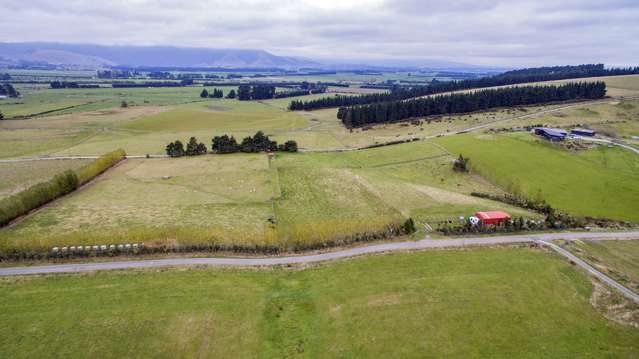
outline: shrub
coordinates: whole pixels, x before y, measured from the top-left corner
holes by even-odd
[[[0,225],[5,225],[14,219],[26,214],[32,210],[54,200],[59,197],[71,192],[77,188],[79,184],[79,179],[75,172],[68,170],[55,176],[48,181],[39,183],[25,190],[7,198],[0,200]]]
[[[454,163],[453,167],[454,171],[459,172],[469,172],[469,158],[465,158],[460,154],[458,159],[455,160]]]
[[[278,145],[278,148],[277,146],[278,151],[291,152],[298,152],[298,147],[297,142],[293,140],[289,140],[283,144]]]
[[[202,143],[198,143],[196,138],[195,137],[191,137],[188,143],[187,142],[186,153],[185,151],[186,156],[193,156],[202,155],[207,153],[207,149],[205,145]]]
[[[416,230],[415,224],[412,218],[409,217],[405,222],[402,227],[403,232],[406,234],[411,234],[415,232]]]
[[[80,185],[86,183],[107,170],[122,160],[126,157],[126,153],[123,149],[119,149],[114,151],[107,153],[101,156],[97,159],[86,165],[75,171],[77,175]]]
[[[185,152],[184,147],[181,141],[177,140],[174,142],[169,143],[166,147],[166,152],[168,156],[173,157],[181,157],[185,155]]]

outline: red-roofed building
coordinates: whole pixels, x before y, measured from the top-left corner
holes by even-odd
[[[508,213],[501,211],[489,211],[485,212],[476,212],[475,215],[480,220],[482,224],[487,225],[497,225],[503,223],[503,222],[512,218]]]

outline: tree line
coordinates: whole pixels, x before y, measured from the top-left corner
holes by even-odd
[[[472,112],[494,108],[547,103],[583,99],[596,99],[604,97],[606,93],[606,86],[604,82],[592,82],[569,83],[558,86],[528,86],[481,90],[471,93],[460,93],[436,96],[403,101],[395,101],[340,108],[337,115],[347,128],[357,127],[372,124],[399,121],[416,117]]]
[[[220,154],[224,154],[242,152],[249,153],[282,151],[283,152],[298,152],[298,147],[296,141],[290,140],[278,145],[278,142],[272,140],[261,131],[259,131],[253,136],[245,137],[239,144],[233,136],[224,135],[220,136],[215,136],[212,140],[211,149],[212,153]],[[168,156],[173,157],[194,156],[203,155],[208,153],[205,143],[199,143],[195,137],[191,137],[186,146],[179,140],[169,143],[165,149]]]
[[[241,101],[270,99],[274,98],[275,92],[275,86],[269,85],[257,85],[253,86],[247,85],[240,85],[238,89],[238,99]]]
[[[223,92],[223,90],[215,88],[210,92],[206,89],[203,89],[200,95],[201,98],[222,98],[224,97]],[[233,94],[233,97],[227,97],[229,98],[233,98],[235,97],[234,90],[232,90]]]
[[[21,93],[15,89],[12,84],[6,83],[4,84],[0,84],[0,95],[6,96],[12,98],[18,97]]]
[[[112,88],[129,88],[152,87],[179,87],[188,86],[193,84],[193,80],[183,80],[179,82],[170,82],[166,81],[158,82],[116,82],[112,83]]]
[[[324,93],[326,90],[326,86],[304,82],[301,84],[299,89],[288,91],[276,92],[276,87],[273,85],[266,85],[262,84],[253,86],[244,84],[239,86],[237,96],[240,101],[255,100],[259,100],[290,97],[303,96],[318,93]]]
[[[306,101],[295,100],[288,106],[291,111],[302,110],[307,111],[324,108],[362,105],[374,103],[403,100],[448,92],[487,87],[501,86],[533,82],[558,80],[576,78],[611,76],[634,74],[639,74],[639,67],[605,69],[603,64],[586,64],[588,65],[544,67],[521,69],[483,78],[444,82],[433,80],[428,86],[417,86],[409,88],[395,87],[388,93],[368,94],[353,96],[346,96],[342,95]]]

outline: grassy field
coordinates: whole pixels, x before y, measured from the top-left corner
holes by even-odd
[[[586,260],[600,270],[608,274],[636,292],[639,292],[639,240],[600,241],[592,240],[584,240],[582,241],[568,242],[561,244],[566,248],[575,254]]]
[[[171,245],[206,244],[251,247],[303,248],[337,240],[346,240],[356,234],[386,231],[389,224],[401,224],[407,217],[413,217],[420,228],[483,209],[504,209],[516,215],[534,217],[538,215],[499,203],[469,196],[475,190],[492,193],[502,193],[500,189],[477,176],[452,172],[452,157],[439,147],[427,142],[413,143],[345,153],[278,154],[271,162],[264,154],[210,155],[197,158],[130,160],[114,169],[91,186],[60,201],[14,227],[0,231],[1,248],[48,248],[58,245],[140,242]]]
[[[50,357],[248,358],[317,357],[321,358],[382,357],[525,358],[607,357],[634,358],[639,351],[639,331],[608,321],[589,304],[591,282],[559,258],[534,249],[499,248],[464,251],[439,251],[369,257],[300,270],[276,269],[262,271],[219,269],[190,269],[13,278],[0,280],[0,303],[4,309],[0,314],[0,356],[13,358]]]
[[[577,152],[572,152],[556,147],[525,132],[507,135],[471,134],[437,139],[437,142],[453,153],[460,153],[471,158],[473,170],[481,174],[495,183],[512,191],[520,191],[534,198],[540,196],[548,201],[552,206],[575,215],[599,217],[639,222],[639,189],[636,185],[639,180],[639,163],[635,154],[622,149],[601,147]]]
[[[199,94],[203,87],[148,88],[112,88],[90,89],[52,89],[40,84],[22,84],[16,87],[22,94],[22,98],[0,100],[0,107],[6,117],[27,116],[50,111],[54,114],[58,115],[67,113],[106,109],[118,107],[123,100],[132,105],[143,105],[147,106],[158,105],[173,105],[197,101],[201,101]]]
[[[50,161],[36,161],[9,163],[0,163],[0,199],[27,188],[36,183],[48,180],[55,175],[68,169],[75,170],[91,162],[91,160],[52,160]]]
[[[54,90],[38,85],[23,85],[24,98],[0,100],[0,108],[7,117],[57,110],[49,114],[24,121],[3,121],[0,125],[0,157],[12,157],[38,155],[82,155],[103,153],[121,147],[131,154],[142,155],[163,153],[165,144],[178,138],[186,139],[195,136],[208,142],[215,135],[226,132],[241,138],[261,129],[280,141],[295,139],[303,149],[355,148],[402,139],[431,136],[558,107],[557,105],[532,107],[525,109],[509,109],[458,116],[446,116],[414,124],[409,123],[380,125],[367,129],[346,130],[336,118],[336,109],[289,113],[286,109],[292,98],[252,102],[212,99],[202,100],[199,96],[202,87],[114,89],[74,89]],[[639,135],[636,100],[612,101],[608,104],[589,104],[525,119],[497,123],[493,127],[546,123],[550,125],[565,126],[584,124],[613,135],[627,138]],[[609,84],[609,94],[616,96],[633,96],[639,94],[639,76],[601,78]],[[124,110],[118,107],[123,99],[132,106]],[[332,95],[330,93],[303,97],[307,99]]]

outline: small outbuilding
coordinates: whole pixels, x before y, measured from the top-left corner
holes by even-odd
[[[510,214],[502,211],[488,211],[484,212],[476,212],[475,215],[480,221],[483,225],[498,225],[502,223],[507,220],[509,220],[512,218]]]
[[[567,133],[565,130],[559,129],[540,127],[536,127],[538,128],[534,128],[534,133],[547,139],[553,141],[561,141],[565,139],[567,135]]]
[[[571,130],[571,134],[573,135],[582,136],[586,136],[590,137],[595,136],[596,132],[594,130],[588,129],[579,128],[575,128]]]

